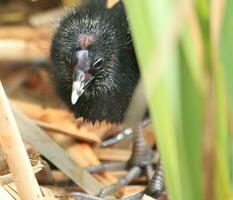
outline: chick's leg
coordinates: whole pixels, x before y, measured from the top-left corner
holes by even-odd
[[[152,161],[152,157],[154,157],[154,153],[148,145],[146,141],[145,140],[143,132],[143,128],[140,124],[137,129],[136,132],[135,130],[133,147],[131,157],[127,162],[114,162],[106,163],[99,165],[87,167],[86,170],[91,173],[99,173],[107,171],[109,171],[124,170],[122,169],[129,170],[132,166],[136,166],[145,167],[148,175],[151,179],[151,175],[153,172]]]
[[[147,143],[144,136],[143,129],[142,125],[139,125],[134,135],[134,141],[131,158],[129,159],[128,164],[130,166],[138,166],[143,167],[152,166],[152,160],[154,152],[152,150]]]
[[[123,200],[138,200],[142,199],[143,195],[145,194],[150,196],[156,199],[163,200],[167,200],[167,195],[166,197],[165,191],[164,180],[162,166],[160,161],[159,163],[157,163],[154,175],[153,176],[149,182],[149,183],[144,191],[129,197],[122,199]]]
[[[134,142],[131,157],[128,162],[122,163],[109,163],[98,166],[94,166],[87,168],[89,172],[99,173],[105,171],[128,169],[128,173],[114,184],[106,187],[100,192],[98,196],[103,199],[107,196],[115,192],[120,188],[132,182],[136,178],[143,174],[147,176],[150,181],[145,191],[126,199],[130,200],[134,200],[139,199],[143,194],[147,194],[151,195],[155,197],[159,196],[163,190],[163,176],[160,161],[157,165],[155,174],[153,175],[154,172],[153,167],[153,161],[154,153],[148,145],[144,138],[143,129],[142,125],[139,125],[134,135]]]
[[[146,174],[149,180],[150,180],[153,173],[152,161],[153,156],[153,152],[145,140],[143,132],[143,128],[140,124],[135,132],[133,148],[131,157],[125,166],[122,162],[121,165],[114,164],[112,163],[107,166],[112,169],[115,167],[121,167],[125,167],[129,170],[127,174],[116,183],[112,185],[106,187],[101,191],[99,195],[100,197],[104,197],[110,194],[115,192],[118,189],[126,185],[127,185],[142,174]],[[96,170],[97,172],[97,167]]]
[[[92,173],[100,173],[106,171],[121,170],[126,169],[124,170],[128,170],[128,173],[117,182],[116,183],[106,187],[100,192],[99,197],[104,197],[110,194],[115,192],[118,189],[128,184],[141,175],[144,170],[142,166],[146,166],[150,161],[152,159],[148,158],[153,154],[149,147],[145,141],[143,134],[143,129],[141,125],[140,125],[135,135],[133,149],[131,157],[129,161],[127,162],[106,163],[101,165],[88,167],[87,170]]]
[[[149,183],[146,188],[145,191],[146,194],[156,198],[160,197],[164,192],[165,191],[164,178],[162,166],[161,162],[159,162],[156,166],[156,168],[153,176],[149,182]]]
[[[134,144],[131,159],[127,162],[112,162],[94,166],[87,167],[86,170],[90,172],[91,173],[99,173],[107,171],[113,171],[126,169],[131,165],[139,165],[137,164],[142,162],[140,161],[146,160],[150,160],[151,159],[147,157],[151,155],[149,154],[153,155],[153,153],[146,142],[143,133],[143,127],[144,127],[151,123],[150,119],[146,119],[140,124],[138,129],[134,135]],[[152,166],[148,166],[146,170],[147,170],[147,174],[151,176],[153,170]],[[129,128],[127,129],[127,133],[129,129],[131,133],[132,129],[130,128]],[[121,140],[127,139],[129,136],[128,137],[127,137]],[[114,141],[115,144],[118,141]],[[144,157],[146,154],[146,159]],[[147,161],[145,163],[147,166]],[[121,131],[121,133],[119,135],[123,133]]]

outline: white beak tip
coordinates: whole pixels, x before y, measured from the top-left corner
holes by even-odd
[[[72,105],[75,105],[77,102],[79,98],[79,96],[75,90],[73,90],[72,93],[71,97],[71,101]]]

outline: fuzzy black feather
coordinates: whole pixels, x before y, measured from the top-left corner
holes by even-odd
[[[86,4],[69,12],[62,20],[58,29],[53,38],[51,50],[51,58],[52,64],[49,69],[51,75],[54,82],[57,93],[68,106],[76,117],[82,117],[86,120],[93,122],[107,120],[105,121],[118,123],[123,120],[134,91],[135,87],[140,76],[129,28],[123,4],[121,1],[112,8],[108,10],[105,6],[106,1],[96,0],[89,0]],[[73,70],[72,66],[74,62],[74,53],[80,49],[79,36],[82,35],[94,35],[95,41],[88,48],[92,62],[98,56],[104,57],[104,63],[102,68],[95,71],[93,80],[75,105],[71,105],[72,76]]]

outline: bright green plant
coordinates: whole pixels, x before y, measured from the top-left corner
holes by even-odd
[[[221,199],[228,200],[232,199],[232,154],[230,148],[232,141],[232,133],[230,129],[233,117],[233,34],[233,1],[229,0],[225,2],[218,0],[209,1],[205,0],[192,1],[186,0],[146,0],[142,1],[132,0],[125,0],[126,7],[133,35],[134,42],[142,74],[147,99],[153,121],[156,125],[156,137],[164,169],[168,193],[171,200],[188,200]],[[210,157],[205,156],[205,139],[208,135],[212,149]],[[212,172],[203,164],[211,161]],[[208,182],[207,176],[212,176],[213,182]],[[232,107],[232,112],[228,112],[228,107]]]

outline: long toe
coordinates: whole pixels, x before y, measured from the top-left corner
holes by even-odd
[[[87,167],[86,170],[91,173],[99,173],[108,171],[112,171],[123,170],[127,168],[127,163],[125,162],[110,162],[112,163],[107,163],[99,165]]]
[[[90,195],[85,193],[77,192],[72,192],[74,193],[70,193],[70,195],[73,199],[78,200],[103,200],[103,198],[98,197]]]
[[[121,199],[122,200],[141,200],[144,194],[144,192],[139,192],[141,193],[138,193],[134,195]]]
[[[102,190],[99,195],[99,197],[103,197],[102,198],[108,195],[113,193],[120,188],[124,186],[129,184],[133,180],[138,177],[139,177],[142,172],[142,169],[140,167],[134,166],[136,167],[132,167],[129,171],[123,178],[119,179],[116,183],[106,187],[107,188],[102,189]]]

